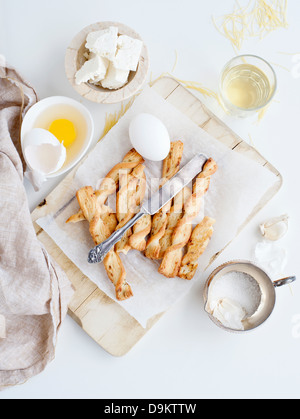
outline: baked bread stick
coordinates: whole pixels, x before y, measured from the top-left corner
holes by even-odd
[[[185,187],[180,193],[175,196],[173,205],[170,211],[166,228],[164,235],[160,240],[160,253],[159,258],[162,260],[166,251],[172,244],[172,236],[175,228],[178,222],[183,216],[183,209],[185,204],[191,195],[192,193],[191,188]]]
[[[117,230],[125,225],[135,214],[144,198],[146,190],[146,177],[144,172],[145,166],[141,164],[135,168],[129,176],[125,176],[121,181],[121,188],[117,195],[117,218],[119,222],[118,226],[116,228]],[[129,238],[133,231],[129,228],[120,241],[116,244],[115,248],[116,252],[120,252],[127,254],[131,247],[129,243]]]
[[[209,159],[205,164],[201,173],[197,177],[193,187],[193,193],[184,206],[184,213],[182,218],[178,222],[172,237],[172,246],[166,250],[165,254],[159,269],[160,273],[169,278],[174,278],[178,275],[181,265],[183,249],[187,244],[190,238],[192,231],[192,222],[199,212],[201,207],[201,199],[209,189],[211,177],[217,170],[217,164],[213,159]]]
[[[168,220],[168,214],[171,208],[172,201],[168,202],[158,213],[153,216],[152,225],[151,235],[147,243],[145,254],[147,258],[156,260],[160,258],[160,239],[164,236]],[[160,187],[161,187],[176,174],[179,170],[183,152],[183,144],[181,141],[171,142],[171,146],[169,154],[163,163],[162,176]]]
[[[215,224],[215,220],[209,217],[205,217],[202,222],[195,227],[192,233],[191,237],[187,246],[187,254],[183,257],[179,273],[179,277],[183,279],[190,280],[194,277],[198,267],[197,259],[203,254],[207,247],[213,234],[213,225]]]
[[[104,213],[100,214],[98,210],[97,199],[91,187],[86,187],[81,189],[77,193],[77,198],[82,212],[85,218],[89,223],[89,231],[93,239],[95,245],[97,245],[108,239],[115,229],[116,222],[112,223],[113,222],[106,223],[102,218]],[[107,256],[104,264],[108,277],[115,286],[116,298],[119,300],[123,300],[132,296],[132,292],[130,287],[126,280],[126,273],[122,262],[118,255],[112,249]]]
[[[144,159],[132,148],[125,156],[122,162],[118,164],[108,173],[97,191],[95,191],[95,196],[97,199],[97,203],[100,207],[105,204],[109,195],[115,193],[118,187],[119,181],[120,173],[129,173],[140,164],[144,162]],[[71,216],[65,223],[75,223],[86,219],[82,210],[79,211],[79,212]]]

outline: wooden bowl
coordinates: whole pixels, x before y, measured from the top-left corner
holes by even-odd
[[[109,104],[121,102],[135,95],[142,87],[145,83],[149,68],[149,61],[147,48],[144,43],[142,50],[138,66],[135,72],[130,72],[128,81],[125,86],[115,90],[105,89],[100,86],[96,86],[90,83],[84,83],[77,85],[75,81],[75,76],[77,72],[82,66],[86,60],[84,54],[89,51],[85,47],[87,35],[91,32],[106,29],[112,26],[117,26],[120,35],[127,35],[133,38],[142,40],[139,34],[130,28],[123,24],[115,22],[98,22],[83,29],[80,33],[76,35],[67,49],[65,59],[65,68],[67,77],[72,86],[80,95],[89,100],[98,103]]]

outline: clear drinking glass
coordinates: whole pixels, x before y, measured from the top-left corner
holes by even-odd
[[[225,107],[233,116],[246,117],[251,115],[267,106],[273,98],[277,88],[277,80],[275,72],[270,64],[262,58],[252,55],[243,55],[234,58],[226,64],[221,74],[220,81],[220,90],[221,98]]]

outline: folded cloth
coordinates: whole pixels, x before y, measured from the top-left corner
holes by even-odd
[[[3,57],[0,56],[0,217],[0,390],[6,387],[23,383],[33,376],[41,372],[54,357],[58,330],[67,312],[68,304],[73,294],[73,289],[66,275],[56,263],[52,260],[37,239],[32,223],[23,182],[23,176],[25,167],[20,147],[19,138],[22,119],[26,112],[37,100],[36,94],[32,87],[22,79],[15,70],[5,65]]]

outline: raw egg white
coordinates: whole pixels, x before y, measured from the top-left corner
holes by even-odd
[[[170,137],[166,127],[157,117],[147,113],[138,114],[131,122],[129,129],[129,134],[131,142],[136,151],[145,159],[153,161],[162,161],[167,157],[170,151]]]
[[[48,175],[57,171],[63,166],[66,159],[66,149],[54,135],[45,129],[39,128],[34,128],[26,134],[22,146],[25,160],[29,168],[44,175]]]

